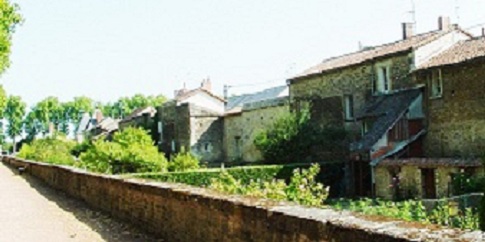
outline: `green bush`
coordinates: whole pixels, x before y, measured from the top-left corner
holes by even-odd
[[[17,156],[21,158],[55,164],[64,165],[75,165],[75,160],[71,153],[72,148],[75,146],[75,142],[60,136],[55,137],[57,138],[50,138],[38,139],[33,141],[29,144],[24,144],[19,152]]]
[[[308,110],[303,110],[300,114],[292,113],[284,116],[276,120],[269,129],[263,131],[257,134],[253,142],[257,149],[261,151],[265,160],[281,163],[297,162],[309,162],[318,158],[324,153],[333,160],[340,160],[346,157],[345,153],[348,147],[347,138],[348,135],[344,128],[333,124],[329,124],[321,126],[311,122],[310,118],[310,114]]]
[[[167,161],[162,153],[159,153],[157,149],[154,145],[146,130],[134,128],[128,128],[115,134],[112,142],[101,140],[94,142],[85,152],[80,155],[81,163],[81,167],[97,172],[112,174],[143,172],[157,172],[166,171],[167,167]]]
[[[431,223],[440,225],[465,229],[477,230],[479,227],[478,219],[479,215],[475,209],[469,208],[465,209],[464,211],[453,209],[444,201],[439,203],[431,212],[427,213],[421,201],[410,200],[399,202],[366,199],[352,200],[341,199],[330,203],[330,205],[339,210],[344,209],[369,215],[377,215],[401,219],[407,221],[415,221],[423,223]]]
[[[316,182],[316,176],[319,171],[320,167],[316,164],[307,169],[295,169],[288,185],[282,180],[278,180],[274,179],[270,181],[255,180],[251,180],[249,184],[244,184],[242,181],[235,178],[226,171],[222,172],[217,178],[213,178],[211,184],[211,188],[219,191],[231,194],[239,194],[265,198],[276,200],[285,200],[295,202],[303,205],[314,206],[321,206],[324,200],[327,198],[328,192],[323,186],[323,184]]]
[[[199,163],[200,163],[199,159],[189,152],[186,152],[184,148],[178,154],[177,153],[168,164],[168,170],[178,172],[191,170],[195,170],[199,169]]]
[[[159,173],[149,173],[131,174],[130,177],[145,178],[165,182],[182,183],[190,185],[206,187],[210,185],[213,178],[218,178],[221,173],[225,171],[243,184],[249,184],[251,180],[270,181],[274,179],[283,179],[289,181],[295,168],[307,168],[312,164],[304,163],[295,163],[297,164],[275,165],[245,166],[235,167],[223,169],[218,168],[204,169],[194,171]]]

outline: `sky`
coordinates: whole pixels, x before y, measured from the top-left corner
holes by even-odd
[[[131,96],[137,93],[148,95],[163,94],[171,99],[175,89],[181,88],[185,84],[187,88],[197,88],[203,79],[210,78],[214,91],[222,96],[224,84],[232,86],[229,90],[230,95],[258,91],[272,86],[285,85],[286,79],[330,57],[357,51],[360,42],[363,46],[378,45],[402,39],[401,23],[412,21],[413,0],[341,0],[337,1],[313,0],[200,0],[196,1],[180,0],[175,1],[159,0],[10,0],[20,5],[20,12],[26,20],[17,29],[13,36],[12,65],[0,78],[0,82],[9,94],[20,95],[30,106],[48,96],[55,96],[64,102],[82,94],[103,102],[114,101],[122,96]],[[436,30],[438,16],[449,16],[453,22],[478,35],[482,27],[467,28],[485,23],[485,0],[414,0],[417,33]]]

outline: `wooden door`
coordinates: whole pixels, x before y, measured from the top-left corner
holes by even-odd
[[[431,199],[436,198],[436,192],[435,173],[435,169],[421,169],[422,183],[422,185],[423,197]]]

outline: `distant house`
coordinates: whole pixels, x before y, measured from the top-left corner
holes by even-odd
[[[93,128],[90,131],[90,132],[92,139],[98,139],[102,137],[106,138],[107,140],[111,140],[114,133],[118,131],[119,129],[119,120],[108,117],[106,118],[105,118],[100,122]]]
[[[211,83],[209,79],[203,80],[200,87],[189,91],[185,88],[175,91],[175,96],[173,100],[168,101],[161,106],[157,108],[156,121],[156,130],[159,135],[158,141],[159,149],[169,157],[173,154],[179,152],[183,149],[196,155],[204,162],[219,162],[223,160],[222,142],[223,124],[222,117],[224,110],[225,100],[212,92],[211,87]]]
[[[78,127],[76,127],[76,141],[79,143],[83,142],[86,138],[90,138],[91,133],[90,133],[97,124],[103,120],[103,115],[100,109],[96,109],[93,115],[92,116],[88,113],[87,112],[83,113],[82,117],[80,118]]]
[[[254,146],[254,140],[258,133],[270,127],[281,116],[289,113],[288,90],[288,86],[280,86],[278,87],[270,88],[259,92],[230,97],[227,102],[226,107],[226,111],[224,117],[224,145],[225,161],[231,162],[234,161],[243,161],[248,162],[261,161],[263,158],[261,152]]]
[[[122,130],[128,127],[136,127],[143,128],[149,130],[151,130],[154,125],[155,125],[153,119],[155,117],[156,113],[156,108],[155,108],[151,106],[146,106],[148,107],[141,107],[136,109],[126,117],[119,121],[119,126],[120,130]]]

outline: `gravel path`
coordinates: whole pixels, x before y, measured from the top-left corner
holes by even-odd
[[[7,241],[11,242],[24,241],[84,241],[88,242],[95,241],[163,241],[141,232],[131,226],[113,220],[106,214],[89,208],[86,204],[68,197],[63,193],[49,188],[34,178],[24,175],[20,176],[17,172],[7,167],[0,161],[0,241]]]

